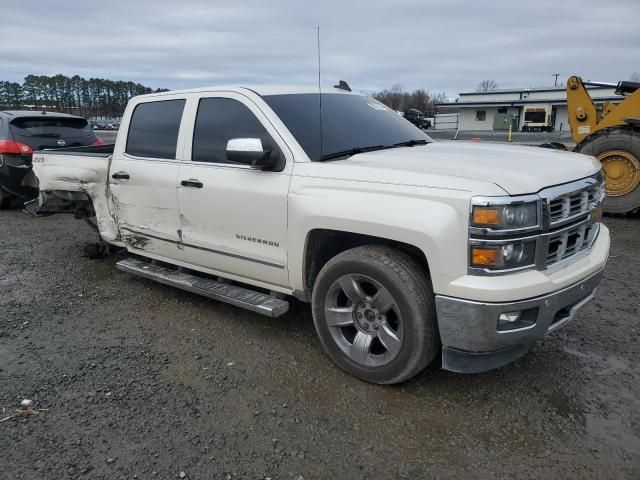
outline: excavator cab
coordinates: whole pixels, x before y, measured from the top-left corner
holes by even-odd
[[[579,76],[571,76],[567,82],[567,100],[569,121],[573,137],[577,144],[574,151],[595,156],[601,161],[605,175],[607,198],[604,208],[605,212],[623,214],[630,213],[640,208],[640,82],[621,81],[616,84],[584,81]],[[600,86],[615,87],[615,93],[622,97],[620,102],[608,102],[595,106],[586,86]]]

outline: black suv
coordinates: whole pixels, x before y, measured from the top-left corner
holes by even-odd
[[[0,209],[7,208],[17,199],[21,203],[32,199],[39,194],[36,187],[25,182],[25,178],[32,168],[32,153],[39,150],[57,148],[96,145],[105,143],[98,139],[86,120],[80,117],[55,112],[17,111],[0,111]]]

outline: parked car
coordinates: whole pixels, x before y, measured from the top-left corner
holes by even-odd
[[[32,152],[36,150],[102,144],[93,132],[85,119],[67,114],[43,111],[39,112],[31,111],[0,111],[0,208],[6,208],[16,201],[22,202],[33,199],[38,192],[34,185],[24,181],[31,169]]]
[[[115,146],[38,153],[33,157],[41,195],[29,207],[42,212],[83,212],[93,216],[103,241],[111,247],[123,247],[135,256],[117,262],[118,269],[271,316],[281,315],[289,308],[288,295],[310,303],[319,340],[336,365],[366,381],[389,384],[407,380],[440,356],[443,369],[459,372],[478,372],[500,367],[525,354],[536,341],[567,324],[592,297],[600,281],[609,250],[609,232],[601,220],[604,186],[600,163],[594,157],[522,146],[437,142],[373,98],[337,89],[323,92],[320,116],[317,90],[268,87],[236,88],[175,91],[135,97],[127,107]]]
[[[415,109],[408,109],[404,114],[404,118],[419,128],[423,129],[427,129],[431,127],[431,121],[425,117],[425,115],[422,111]]]

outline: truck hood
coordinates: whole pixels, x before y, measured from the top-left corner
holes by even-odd
[[[407,185],[414,183],[416,178],[426,174],[464,178],[477,181],[489,182],[497,185],[511,195],[534,193],[544,188],[572,181],[592,175],[601,169],[601,163],[593,157],[565,151],[516,145],[484,144],[445,141],[431,143],[426,145],[369,152],[355,155],[347,159],[330,163],[347,167],[342,173],[353,179],[372,181],[378,180],[396,183],[404,183],[398,179],[405,177]]]

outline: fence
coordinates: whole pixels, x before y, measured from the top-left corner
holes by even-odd
[[[434,118],[434,130],[454,130],[458,128],[458,113],[449,113],[445,114],[436,114]]]

